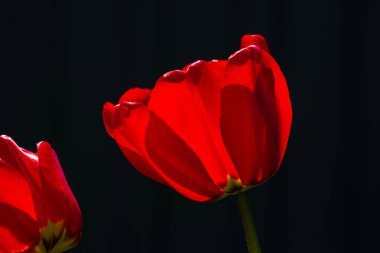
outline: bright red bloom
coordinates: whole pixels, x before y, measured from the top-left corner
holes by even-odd
[[[82,216],[77,202],[68,185],[55,152],[47,142],[37,143],[38,151],[34,153],[21,148],[9,137],[2,135],[0,139],[0,253],[18,252],[39,253],[55,253],[62,252],[73,247],[78,244],[81,237],[82,225]]]
[[[117,105],[106,103],[103,110],[103,119],[107,132],[116,142],[129,161],[143,174],[159,182],[169,185],[185,196],[196,201],[207,201],[217,199],[231,193],[235,193],[264,182],[278,170],[286,148],[292,120],[292,110],[286,81],[279,67],[268,51],[267,43],[261,35],[244,35],[241,42],[242,49],[230,56],[228,60],[197,61],[180,70],[175,70],[167,73],[160,78],[152,90],[135,88],[127,91],[120,99]]]

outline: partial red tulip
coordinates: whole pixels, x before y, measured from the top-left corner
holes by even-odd
[[[244,35],[241,42],[241,49],[230,56],[227,60],[197,61],[180,70],[171,71],[160,77],[152,90],[136,88],[128,90],[120,99],[117,105],[107,102],[103,109],[103,119],[107,132],[116,142],[127,159],[143,174],[159,182],[170,186],[185,196],[195,201],[209,201],[242,191],[262,183],[276,173],[282,160],[287,145],[292,119],[292,108],[286,81],[279,67],[270,54],[267,43],[261,35]]]
[[[0,253],[26,252],[31,253],[59,253],[67,250],[78,244],[81,237],[82,225],[82,218],[80,209],[76,200],[68,185],[55,152],[47,142],[41,142],[37,144],[38,152],[34,153],[19,147],[10,137],[2,135],[0,139]]]

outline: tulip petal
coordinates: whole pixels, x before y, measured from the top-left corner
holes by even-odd
[[[126,113],[127,108],[123,106],[110,106],[110,103],[105,105],[103,112],[103,118],[106,126],[112,134],[110,134],[116,141],[121,150],[131,163],[134,166],[143,174],[155,180],[164,184],[169,184],[178,191],[189,198],[198,201],[206,201],[210,199],[210,197],[202,195],[203,190],[200,193],[196,192],[191,188],[193,184],[187,184],[184,186],[176,182],[179,172],[172,174],[167,173],[166,169],[155,163],[151,159],[147,151],[146,145],[150,145],[145,142],[147,133],[146,133],[150,119],[150,113],[147,107],[143,106],[132,108]],[[162,133],[153,129],[155,135],[161,135]],[[111,125],[119,120],[121,121],[113,125],[118,127],[112,129]],[[121,118],[120,113],[125,116]],[[190,186],[189,190],[186,186]],[[153,157],[156,158],[156,157],[153,153]],[[114,117],[117,119],[112,119]]]
[[[19,171],[14,168],[5,162],[4,160],[0,159],[0,204],[10,206],[20,210],[30,216],[31,218],[36,219],[36,213],[32,195],[33,195],[30,185]],[[4,215],[0,215],[0,217],[7,217]],[[8,194],[11,192],[13,194]]]
[[[267,167],[263,164],[265,160],[274,161],[274,150],[269,150],[266,152],[265,148],[269,148],[268,145],[270,141],[268,137],[272,138],[271,133],[267,133],[264,121],[262,121],[264,117],[253,94],[246,88],[238,85],[229,85],[222,90],[222,107],[221,128],[223,137],[227,148],[244,185],[259,184],[262,179],[267,177],[265,173],[269,170],[273,170],[273,166]]]
[[[114,111],[115,105],[109,102],[106,102],[103,107],[102,116],[103,122],[107,132],[110,136],[114,138],[114,131],[118,128],[122,121],[122,118],[118,118],[118,117],[114,115]]]
[[[281,72],[275,63],[273,59],[267,57],[266,52],[254,46],[250,46],[239,51],[230,57],[229,61],[226,68],[224,84],[222,89],[221,102],[221,130],[223,139],[242,181],[244,185],[253,184],[258,184],[272,175],[277,169],[280,163],[282,155],[279,145],[282,139],[281,133],[289,135],[290,125],[285,127],[283,132],[279,133],[278,129],[281,128],[281,124],[290,124],[290,121],[284,123],[279,121],[280,115],[283,112],[278,110],[278,101],[282,101],[282,105],[286,106],[285,110],[291,112],[289,96],[284,90],[284,84],[287,92],[286,84]],[[277,92],[277,86],[281,86],[281,93]],[[265,56],[266,62],[262,62]]]
[[[219,127],[218,123],[219,109],[220,84],[223,77],[224,61],[210,63],[199,61],[187,66],[184,71],[177,70],[168,73],[158,80],[151,94],[151,98],[148,104],[149,109],[165,122],[171,130],[189,146],[202,162],[207,173],[214,183],[219,189],[223,189],[227,183],[227,175],[232,174],[231,169],[232,162],[224,161],[228,156],[226,150],[220,150],[225,147],[219,143],[222,143],[219,133]]]
[[[113,137],[113,131],[118,128],[119,125],[123,123],[124,118],[128,118],[129,110],[128,106],[120,106],[123,105],[128,105],[128,103],[142,104],[146,105],[148,103],[150,96],[150,90],[148,89],[133,88],[128,90],[120,97],[118,105],[116,106],[108,102],[104,104],[102,115],[104,124],[109,135]]]
[[[123,153],[137,170],[144,175],[154,180],[163,184],[167,184],[166,183],[150,164],[143,157],[137,147],[139,147],[139,143],[143,143],[143,141],[137,138],[144,136],[144,125],[139,126],[138,123],[142,121],[145,125],[148,117],[143,108],[135,108],[138,111],[132,112],[127,108],[119,106],[115,106],[110,103],[106,103],[103,108],[103,119],[106,129],[110,136],[114,138]],[[124,97],[123,101],[128,98]]]
[[[38,244],[40,237],[39,229],[36,221],[32,218],[26,213],[21,210],[3,203],[0,200],[0,252],[23,252]]]
[[[218,185],[222,188],[226,187],[225,182],[226,176],[234,179],[238,179],[238,174],[226,149],[220,134],[220,104],[221,88],[223,83],[225,67],[226,67],[227,61],[223,60],[214,60],[205,63],[199,74],[197,74],[198,78],[196,80],[193,76],[195,71],[191,71],[195,68],[189,69],[189,75],[196,88],[197,97],[199,97],[199,100],[210,135],[219,158],[224,166],[220,166],[219,168],[212,171],[212,174],[222,173],[218,175],[223,179]]]
[[[42,207],[45,211],[46,217],[54,223],[64,221],[68,230],[69,234],[74,235],[80,234],[82,227],[82,218],[79,206],[67,182],[56,154],[48,142],[41,142],[36,146],[38,147],[39,167],[42,178],[41,193],[43,197],[42,202]],[[43,226],[47,224],[47,220],[40,221]],[[54,202],[54,205],[50,204]]]
[[[286,80],[280,68],[276,62],[270,54],[264,51],[263,50],[262,55],[263,64],[268,71],[269,68],[272,72],[275,85],[274,89],[275,95],[275,110],[276,114],[273,118],[277,126],[278,133],[279,137],[279,158],[277,166],[281,164],[287,145],[291,127],[292,119],[292,107],[288,88]],[[262,82],[263,91],[265,86]]]
[[[14,207],[26,213],[33,218],[37,220],[37,216],[35,202],[38,191],[37,186],[30,183],[29,178],[30,175],[25,164],[33,168],[36,164],[33,162],[28,161],[27,157],[24,157],[27,153],[18,149],[18,147],[11,138],[3,136],[0,139],[0,155],[1,153],[0,162],[0,203],[6,204]],[[34,159],[34,154],[29,154]],[[8,193],[12,191],[12,195]],[[37,175],[34,176],[38,179]]]
[[[13,139],[5,135],[0,135],[0,152],[1,156],[0,158],[6,162],[11,166],[19,171],[28,181],[32,183],[30,187],[35,188],[36,193],[39,186],[41,180],[40,173],[38,169],[38,157],[33,153],[27,150],[21,148],[15,143]]]
[[[217,198],[222,192],[216,187],[206,171],[206,169],[198,157],[190,147],[160,118],[152,111],[146,131],[146,149],[151,160],[169,177],[174,181],[186,188],[205,196],[209,196],[212,198]]]

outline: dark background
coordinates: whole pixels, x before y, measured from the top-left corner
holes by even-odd
[[[58,153],[67,178],[83,212],[84,222],[83,239],[80,245],[69,252],[133,252],[138,253],[247,252],[239,216],[234,197],[216,203],[202,204],[191,202],[169,188],[147,179],[134,170],[123,156],[114,142],[105,132],[101,118],[102,105],[107,101],[116,102],[122,93],[132,86],[152,87],[158,77],[169,70],[176,69],[198,59],[225,59],[239,48],[240,37],[246,33],[260,33],[266,37],[273,55],[281,67],[287,79],[293,106],[294,119],[288,148],[280,171],[265,184],[248,192],[262,245],[263,252],[377,252],[379,248],[379,163],[380,120],[379,79],[379,1],[306,1],[302,0],[282,1],[223,1],[219,0],[205,1],[109,1],[103,0],[1,1],[0,9],[0,133],[13,137],[20,146],[35,151],[35,143],[41,140],[49,141]]]

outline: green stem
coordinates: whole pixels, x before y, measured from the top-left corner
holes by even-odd
[[[248,200],[244,192],[236,195],[242,221],[245,233],[248,250],[249,253],[261,253],[260,243],[259,242],[256,230],[254,224]]]

